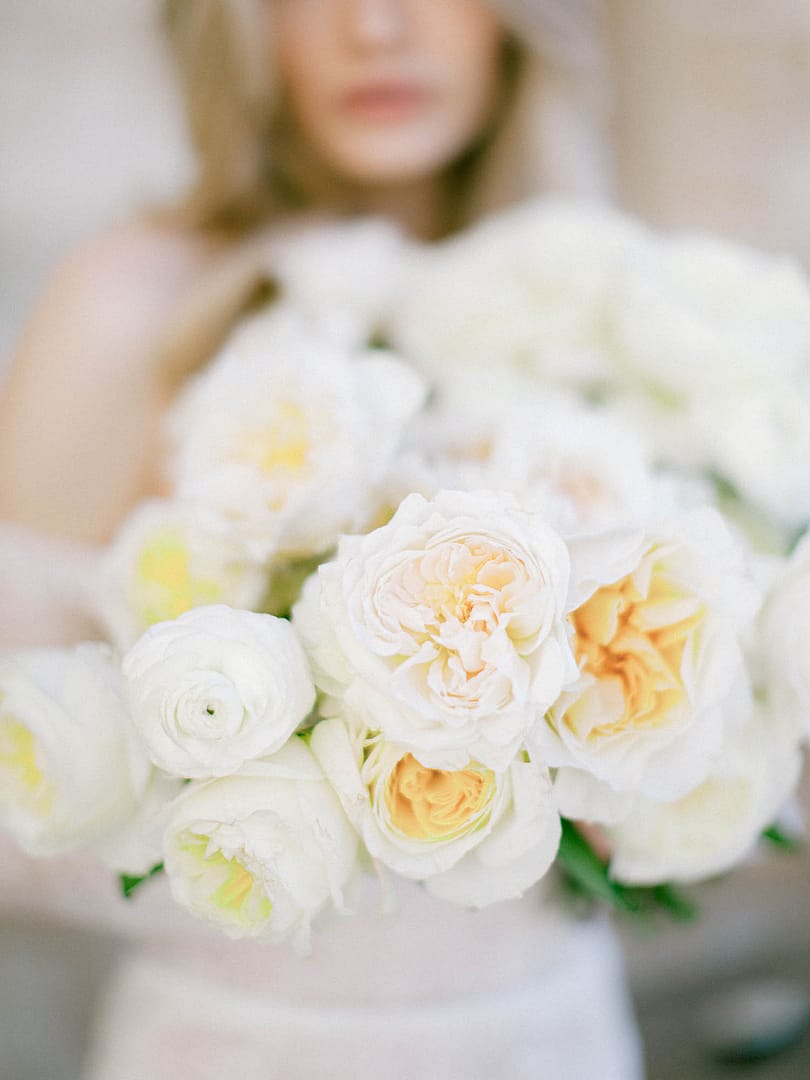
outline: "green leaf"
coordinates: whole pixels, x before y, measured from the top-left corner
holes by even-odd
[[[618,910],[627,911],[636,910],[632,897],[628,896],[628,890],[609,878],[606,864],[598,857],[589,843],[570,821],[562,818],[562,834],[557,859],[561,869],[578,891],[588,896],[602,900]]]
[[[774,846],[784,851],[793,852],[800,850],[802,846],[801,840],[784,833],[777,825],[773,825],[763,831],[762,838],[766,840]]]
[[[145,874],[138,876],[134,876],[122,874],[118,877],[123,895],[126,899],[130,899],[136,890],[145,882],[154,876],[162,872],[164,868],[164,863],[158,863]]]
[[[664,883],[650,887],[627,886],[610,878],[607,862],[599,857],[589,843],[572,822],[562,818],[562,835],[557,860],[569,889],[577,895],[604,902],[616,911],[637,916],[648,916],[658,911],[666,912],[671,918],[684,922],[693,920],[697,914],[697,906],[672,885]]]
[[[656,906],[667,911],[670,916],[677,921],[686,922],[694,921],[700,911],[696,903],[670,884],[662,884],[651,888],[652,898]]]

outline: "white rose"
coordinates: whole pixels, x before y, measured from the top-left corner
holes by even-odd
[[[216,606],[193,609],[174,621],[161,623],[150,628],[123,658],[122,667],[133,722],[153,763],[173,775],[188,777],[224,776],[239,769],[243,762],[278,751],[308,714],[314,703],[315,693],[306,658],[290,622],[271,616]]]
[[[438,410],[426,416],[422,425],[426,445],[439,471],[454,468],[461,486],[511,492],[523,506],[543,514],[549,524],[564,533],[642,520],[648,512],[653,485],[642,442],[606,409],[587,406],[569,394],[543,392],[519,379],[503,379],[500,375],[467,380],[459,392],[448,387]]]
[[[311,746],[363,840],[368,852],[395,872],[425,882],[428,892],[464,906],[482,907],[499,900],[517,897],[543,876],[553,862],[559,844],[560,822],[553,805],[549,771],[527,754],[520,754],[504,771],[496,772],[472,761],[458,771],[425,767],[410,753],[378,737],[365,738],[338,719],[319,722],[312,732]]]
[[[337,700],[325,709],[369,718],[390,740],[412,750],[423,761],[439,768],[457,768],[472,758],[491,768],[502,769],[514,756],[528,729],[578,673],[569,644],[565,610],[569,571],[568,553],[562,540],[536,516],[524,512],[507,496],[446,491],[429,501],[418,495],[408,496],[387,525],[365,536],[342,538],[336,559],[319,567],[317,584],[308,584],[293,616],[313,664],[317,686]]]
[[[519,369],[567,384],[603,379],[608,372],[606,318],[615,279],[644,236],[640,228],[613,211],[600,207],[566,203],[561,200],[538,200],[494,216],[453,240],[415,255],[392,318],[391,341],[433,378],[458,377],[458,368]]]
[[[758,710],[726,740],[723,751],[708,777],[697,787],[675,802],[660,802],[650,798],[637,797],[628,816],[607,831],[612,846],[611,877],[633,884],[653,884],[667,880],[688,883],[727,871],[753,850],[762,831],[772,824],[797,785],[801,767],[801,756],[796,738],[777,714]]]
[[[47,855],[98,841],[134,814],[149,779],[150,765],[134,744],[120,692],[120,675],[107,646],[93,643],[66,649],[29,650],[6,654],[0,661],[0,820],[24,849],[35,855]]]
[[[704,777],[722,744],[726,701],[743,671],[740,638],[759,601],[756,590],[746,575],[742,553],[718,513],[705,509],[692,511],[676,521],[639,537],[633,533],[599,534],[570,540],[574,581],[579,592],[571,601],[575,651],[581,667],[580,683],[563,694],[534,734],[550,765],[573,770],[564,780],[567,797],[566,813],[597,819],[600,784],[618,793],[641,792],[657,799],[675,799],[690,790]],[[605,800],[605,821],[615,817],[615,798]],[[577,814],[576,796],[581,800],[582,814]]]
[[[806,533],[783,568],[767,597],[758,623],[754,647],[759,655],[765,691],[773,709],[790,718],[798,730],[810,738],[810,533]]]
[[[810,387],[770,374],[741,385],[726,387],[716,392],[697,395],[691,405],[689,422],[706,464],[729,481],[743,498],[753,503],[783,526],[792,529],[806,525],[810,516]]]
[[[259,604],[267,587],[267,571],[239,552],[238,537],[211,530],[195,506],[168,500],[148,500],[140,505],[126,521],[104,556],[97,589],[100,614],[112,638],[121,649],[126,649],[152,624],[176,618],[192,607],[222,603],[238,608],[253,608]]]
[[[409,246],[403,235],[395,225],[381,218],[293,229],[276,237],[268,249],[271,253],[270,271],[280,284],[284,301],[293,303],[303,314],[309,324],[332,339],[355,349],[366,345],[379,328],[396,290]]]
[[[171,422],[175,447],[172,469],[179,495],[197,504],[231,536],[235,532],[257,560],[272,554],[295,559],[317,554],[332,546],[340,533],[364,527],[375,511],[373,490],[386,472],[398,448],[403,427],[421,405],[425,391],[421,379],[400,361],[377,350],[352,354],[312,332],[301,318],[288,310],[276,309],[243,325],[212,366],[195,379],[176,406]]]
[[[634,375],[663,391],[690,399],[712,389],[721,392],[751,378],[776,376],[797,377],[810,359],[810,287],[798,264],[788,258],[775,258],[720,239],[701,236],[684,236],[658,240],[640,251],[630,271],[619,280],[613,318],[617,359]]]
[[[234,938],[247,937],[270,943],[288,941],[301,953],[309,951],[312,921],[344,906],[343,893],[357,869],[357,838],[334,793],[305,744],[295,736],[274,757],[250,764],[243,774],[189,785],[176,802],[164,838],[164,861],[175,901]]]

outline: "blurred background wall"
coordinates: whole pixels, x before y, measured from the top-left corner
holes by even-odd
[[[810,4],[805,0],[606,0],[613,55],[614,91],[614,127],[621,198],[634,210],[663,225],[705,225],[767,248],[792,251],[810,262]]]
[[[810,262],[810,3],[798,0],[607,0],[607,29],[612,59],[612,128],[619,201],[656,223],[679,227],[706,226],[774,250],[788,250]],[[181,188],[190,170],[189,154],[158,29],[158,0],[0,0],[0,369],[53,261],[99,228]],[[804,855],[753,866],[702,893],[704,916],[697,928],[625,933],[631,973],[644,1027],[652,1048],[651,1080],[715,1076],[701,1046],[700,1014],[733,983],[777,977],[805,986],[810,965],[810,856]],[[12,1080],[73,1080],[102,975],[114,961],[115,948],[74,933],[40,935],[36,927],[0,923],[0,1076]],[[809,1057],[778,1059],[757,1077],[810,1076]]]
[[[166,58],[158,34],[157,0],[0,0],[0,357],[6,356],[25,313],[30,308],[53,261],[102,226],[180,188],[189,172],[189,155]]]

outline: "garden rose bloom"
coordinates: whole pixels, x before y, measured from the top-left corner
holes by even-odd
[[[122,667],[133,721],[154,764],[174,775],[186,777],[223,776],[238,770],[245,761],[278,751],[308,714],[314,704],[315,692],[306,657],[289,622],[271,616],[216,606],[192,609],[173,622],[160,623],[149,629],[124,657]]]
[[[543,515],[548,523],[564,534],[642,520],[648,513],[652,495],[652,477],[642,442],[606,408],[590,407],[568,393],[541,391],[525,379],[496,374],[470,376],[461,384],[446,387],[437,406],[430,409],[417,427],[420,443],[438,475],[454,478],[456,487],[472,490],[506,491],[515,496],[522,506]]]
[[[254,608],[262,598],[267,585],[267,571],[240,553],[238,539],[210,529],[199,510],[190,505],[166,499],[145,501],[128,518],[105,555],[100,575],[98,594],[100,613],[112,637],[121,649],[126,649],[151,625],[176,618],[193,607],[222,603],[237,608]]]
[[[751,502],[777,524],[792,532],[806,524],[810,514],[810,386],[770,373],[740,385],[724,386],[715,392],[695,395],[686,422],[707,466],[728,480],[744,499]],[[808,370],[810,374],[810,346],[808,352]]]
[[[473,759],[490,768],[503,769],[511,761],[527,731],[578,673],[569,644],[565,612],[569,573],[568,553],[562,540],[537,517],[522,511],[505,495],[444,491],[429,501],[416,494],[405,499],[389,523],[366,536],[342,538],[335,561],[320,566],[317,579],[310,579],[294,612],[294,621],[312,661],[318,687],[334,699],[323,708],[351,716],[412,751],[423,763],[440,768],[458,768]]]
[[[0,660],[0,821],[23,848],[33,854],[48,855],[102,839],[134,813],[149,780],[150,768],[145,756],[136,749],[120,692],[120,677],[109,648],[100,644],[85,644],[69,649],[27,650],[8,654]]]
[[[619,880],[636,884],[653,884],[663,881],[692,882],[727,871],[753,850],[763,830],[772,824],[798,784],[802,759],[796,736],[785,719],[772,710],[752,709],[746,722],[732,731],[724,743],[724,749],[707,778],[689,793],[674,802],[660,802],[644,796],[635,797],[631,810],[620,822],[607,830],[612,848],[611,875]]]
[[[311,746],[371,855],[402,876],[424,881],[428,891],[461,905],[481,907],[498,900],[519,896],[548,870],[556,854],[560,836],[559,818],[553,806],[549,770],[527,754],[519,754],[505,770],[497,772],[473,761],[459,769],[449,770],[426,767],[413,754],[377,736],[365,735],[339,719],[322,721],[312,732]]]
[[[569,385],[604,379],[609,373],[610,340],[606,330],[615,280],[646,235],[640,227],[613,211],[544,198],[498,214],[464,234],[413,257],[412,273],[407,277],[393,313],[389,334],[395,346],[433,378],[444,381],[472,368],[529,371],[543,378]]]
[[[393,460],[404,425],[421,405],[425,391],[421,379],[403,363],[377,350],[353,354],[315,333],[293,311],[276,309],[244,325],[212,366],[194,380],[176,405],[171,424],[175,442],[172,470],[179,496],[197,504],[226,535],[237,537],[256,560],[273,555],[299,559],[329,549],[340,533],[362,528],[375,514],[372,492]]]
[[[396,226],[385,219],[366,219],[314,227],[280,230],[268,247],[270,254],[269,271],[280,286],[283,302],[301,311],[308,324],[330,339],[354,349],[364,347],[380,328],[384,317],[392,302],[411,246]]]
[[[773,709],[791,720],[795,727],[806,737],[810,737],[810,533],[807,532],[783,567],[768,595],[759,620],[754,645],[762,667],[763,689]]]
[[[249,937],[271,944],[288,940],[299,953],[309,952],[312,921],[344,905],[343,893],[357,869],[357,837],[332,790],[305,744],[295,736],[275,756],[249,765],[243,773],[216,780],[192,783],[175,802],[164,838],[164,861],[175,901],[234,938]]]
[[[550,765],[575,770],[564,779],[569,801],[575,787],[581,787],[583,816],[595,817],[591,776],[616,792],[641,791],[653,798],[674,799],[692,789],[706,773],[723,740],[724,704],[743,668],[739,636],[756,609],[757,594],[744,572],[741,554],[718,513],[707,509],[690,512],[676,523],[636,539],[633,534],[599,535],[570,542],[576,578],[584,593],[573,603],[570,618],[582,677],[577,687],[562,694],[536,735]],[[604,811],[611,818],[616,811],[612,803]],[[575,808],[570,800],[565,812],[571,813]]]
[[[786,258],[777,258],[720,239],[696,235],[658,239],[644,248],[618,282],[612,319],[617,362],[648,385],[689,400],[711,390],[724,392],[761,377],[798,377],[810,359],[810,286],[798,263]]]

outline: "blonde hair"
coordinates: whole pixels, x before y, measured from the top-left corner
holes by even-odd
[[[268,62],[267,29],[259,26],[263,0],[164,0],[164,22],[179,74],[198,163],[197,179],[182,200],[170,210],[171,219],[195,230],[214,230],[234,238],[247,237],[291,212],[330,209],[330,193],[308,165],[278,102],[278,94]],[[444,231],[448,233],[494,210],[542,191],[599,192],[609,174],[604,153],[603,73],[600,46],[600,0],[487,0],[510,32],[504,62],[503,97],[494,120],[478,147],[459,166],[454,196]],[[215,280],[204,283],[205,304],[192,302],[168,333],[164,365],[178,378],[201,364],[262,285],[255,245],[246,241],[242,251],[224,259],[219,289]]]

